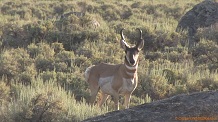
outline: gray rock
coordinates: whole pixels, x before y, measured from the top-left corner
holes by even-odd
[[[177,27],[176,30],[177,32],[181,30],[186,30],[188,31],[188,35],[190,38],[191,44],[191,46],[193,42],[194,44],[192,37],[196,34],[197,30],[200,26],[201,28],[205,27],[208,27],[218,22],[218,3],[213,0],[206,0],[196,5],[183,16],[179,22]]]
[[[208,92],[193,93],[188,95],[184,94],[179,95],[169,98],[147,104],[136,106],[132,108],[118,111],[111,112],[104,115],[102,115],[84,120],[84,122],[127,122],[131,121],[136,122],[134,121],[141,122],[174,122],[186,119],[189,119],[190,121],[203,120],[210,120],[210,122],[217,121],[218,121],[218,92],[216,91],[206,91]]]

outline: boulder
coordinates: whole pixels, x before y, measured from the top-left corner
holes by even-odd
[[[190,95],[184,94],[178,95],[173,97],[150,103],[144,104],[127,109],[112,112],[92,118],[90,118],[86,120],[83,121],[85,122],[128,122],[132,121],[143,122],[171,122],[184,120],[195,121],[205,120],[210,120],[211,122],[216,121],[218,121],[218,92],[216,91],[207,91],[205,92],[201,92],[189,94]]]
[[[208,27],[218,22],[218,3],[214,0],[204,0],[204,1],[196,5],[183,16],[180,20],[176,29],[177,32],[181,30],[187,30],[191,45],[194,43],[192,38],[196,33],[198,28],[201,28]]]

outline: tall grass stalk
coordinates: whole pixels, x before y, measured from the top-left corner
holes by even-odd
[[[42,94],[46,96],[52,101],[57,101],[55,100],[61,101],[61,103],[62,107],[67,111],[59,114],[61,114],[65,115],[62,119],[67,118],[67,121],[80,121],[85,119],[91,117],[102,114],[103,114],[109,111],[105,108],[101,109],[99,107],[95,106],[92,107],[87,104],[85,100],[78,102],[75,99],[73,94],[69,91],[65,91],[62,87],[58,85],[54,82],[50,80],[45,82],[39,77],[34,80],[30,86],[26,86],[21,84],[15,83],[14,86],[16,87],[17,91],[17,99],[10,102],[8,106],[8,110],[4,109],[2,110],[10,114],[6,115],[11,118],[6,120],[12,120],[18,116],[23,110],[23,108],[27,108],[33,98],[40,94]]]

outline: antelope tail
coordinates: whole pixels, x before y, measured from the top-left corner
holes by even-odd
[[[84,76],[85,74],[85,79],[87,83],[88,81],[91,69],[94,65],[89,67],[86,69]]]

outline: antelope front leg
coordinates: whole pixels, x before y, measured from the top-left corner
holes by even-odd
[[[90,99],[89,104],[94,105],[95,100],[99,89],[98,87],[93,87],[92,85],[88,86],[90,87],[90,93],[91,91],[90,95]]]
[[[98,92],[92,92],[90,96],[90,99],[89,104],[94,105],[96,97]]]
[[[115,110],[119,110],[119,93],[118,95],[117,93],[113,95],[114,98]]]
[[[101,95],[101,99],[99,103],[99,107],[102,107],[103,103],[104,104],[108,97],[108,95],[102,92]]]
[[[126,109],[129,108],[129,104],[131,96],[131,94],[126,94],[125,96],[125,100],[124,104]]]

